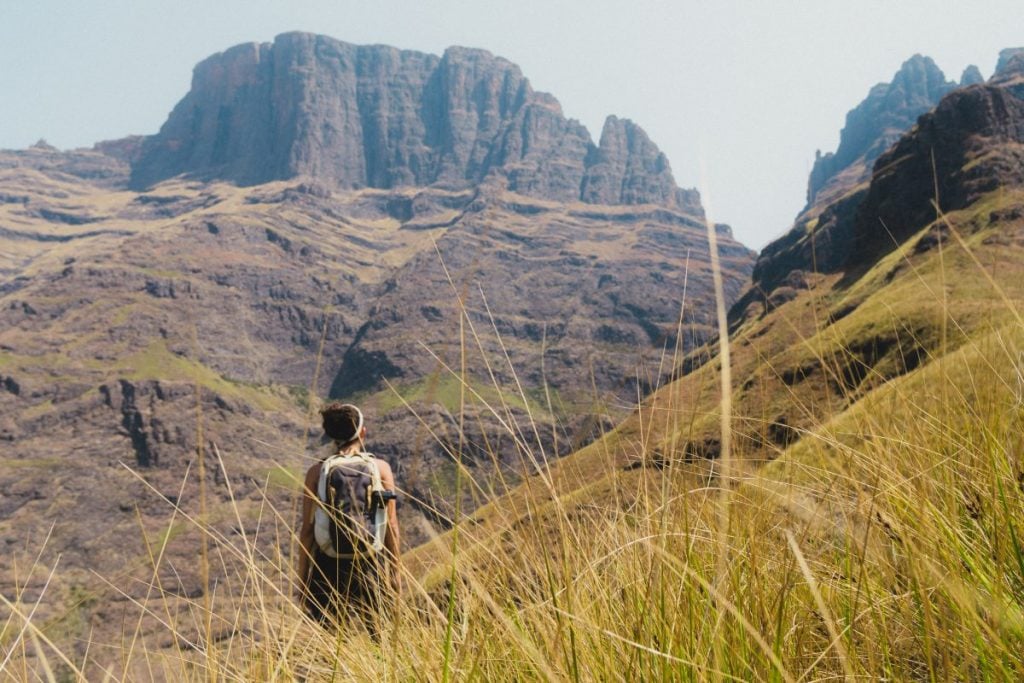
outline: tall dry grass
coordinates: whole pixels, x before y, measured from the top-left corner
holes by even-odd
[[[993,283],[993,293],[1013,314],[972,335],[969,342],[828,417],[771,463],[759,468],[736,465],[727,478],[699,465],[672,460],[657,467],[622,467],[615,441],[591,447],[586,471],[553,464],[535,444],[536,424],[516,424],[508,405],[488,405],[520,446],[524,470],[534,473],[525,485],[469,518],[456,517],[452,531],[407,555],[403,599],[378,617],[379,641],[353,621],[331,630],[311,624],[295,601],[293,509],[273,507],[269,497],[255,511],[231,500],[242,534],[226,535],[199,515],[175,508],[170,524],[186,523],[202,533],[209,563],[222,569],[224,581],[195,600],[175,595],[158,581],[166,543],[147,539],[153,580],[144,598],[130,598],[137,616],[118,643],[89,643],[84,656],[72,656],[33,620],[33,605],[4,597],[10,615],[2,631],[2,675],[12,680],[735,680],[802,681],[840,679],[899,680],[1022,680],[1024,674],[1024,327],[1011,300]],[[450,371],[463,383],[463,403],[486,404],[464,362],[484,334],[462,310],[463,365]],[[693,408],[683,400],[669,406],[640,403],[636,420],[684,426]],[[156,624],[174,636],[171,647],[140,636],[142,623]],[[639,441],[628,445],[641,463],[654,461],[641,426]],[[458,487],[478,485],[454,449]],[[34,566],[27,572],[47,576],[61,567]],[[228,486],[234,476],[214,452]]]

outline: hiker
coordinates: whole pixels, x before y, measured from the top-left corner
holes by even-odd
[[[306,474],[299,539],[301,544],[298,568],[302,600],[312,618],[326,625],[346,615],[357,614],[373,635],[378,618],[400,593],[399,536],[394,476],[388,463],[363,451],[366,432],[361,411],[355,405],[332,402],[321,411],[324,433],[335,442],[334,454],[311,466]]]

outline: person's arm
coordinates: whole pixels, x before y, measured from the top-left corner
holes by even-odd
[[[400,531],[397,513],[397,501],[393,499],[387,502],[388,518],[388,525],[386,530],[384,542],[388,561],[390,565],[390,583],[397,597],[401,595],[402,585],[400,555]],[[380,468],[382,484],[386,490],[397,491],[392,471],[387,462],[380,460]]]
[[[316,464],[309,468],[305,478],[302,503],[302,514],[299,533],[298,588],[300,598],[305,595],[309,580],[310,570],[310,562],[315,545],[314,516],[314,502],[317,496],[316,489],[318,484],[320,465]]]

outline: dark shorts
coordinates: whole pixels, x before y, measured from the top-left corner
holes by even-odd
[[[379,558],[363,559],[333,558],[316,549],[314,556],[311,576],[307,591],[306,606],[311,618],[325,624],[338,623],[348,617],[357,616],[369,627],[378,620],[379,612],[383,605],[387,588],[381,580],[384,575],[379,565]]]

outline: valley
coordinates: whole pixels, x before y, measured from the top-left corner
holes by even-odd
[[[1006,50],[988,82],[970,70],[953,83],[927,57],[914,56],[849,114],[836,152],[817,156],[805,206],[788,231],[756,255],[715,224],[728,316],[727,336],[719,337],[706,218],[697,192],[677,187],[666,158],[634,122],[609,116],[598,143],[510,63],[483,51],[453,48],[438,56],[295,33],[214,54],[195,68],[193,86],[157,134],[63,152],[44,145],[0,153],[0,524],[5,552],[0,560],[1,644],[19,643],[22,672],[58,663],[67,676],[285,678],[389,671],[399,678],[613,678],[721,677],[787,680],[803,675],[1010,680],[1021,671],[1022,388],[1024,269],[1024,50]],[[327,397],[357,401],[368,415],[369,449],[390,462],[399,480],[407,581],[402,651],[374,660],[345,653],[298,615],[291,578],[300,476],[325,451],[316,410]],[[722,387],[723,345],[729,349],[732,382]]]

